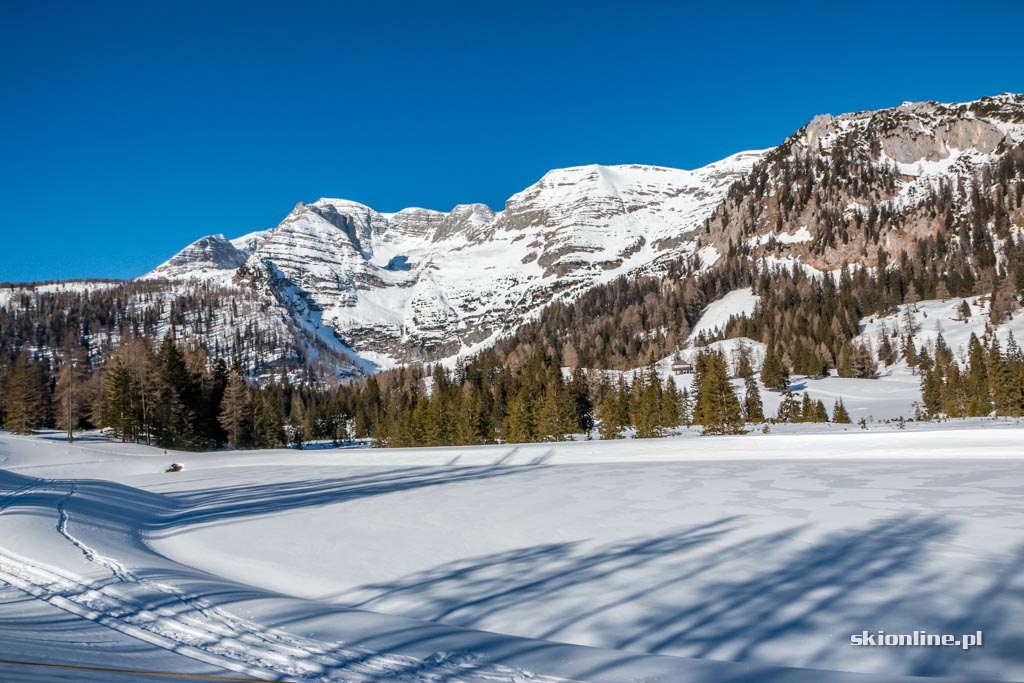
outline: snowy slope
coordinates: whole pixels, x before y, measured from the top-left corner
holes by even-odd
[[[888,335],[895,348],[900,348],[900,339],[912,331],[916,348],[927,349],[933,358],[935,343],[940,333],[953,353],[954,358],[963,363],[968,351],[970,338],[973,333],[984,343],[989,322],[990,296],[976,297],[921,301],[915,304],[898,306],[889,314],[882,316],[874,316],[862,321],[862,333],[856,341],[865,342],[876,356],[882,335]],[[1024,317],[1019,312],[994,328],[1004,350],[1011,334],[1019,345],[1024,338]],[[970,317],[963,318],[959,310],[966,300],[971,312]]]
[[[1019,426],[932,431],[760,436],[379,451],[179,454],[85,437],[72,447],[47,438],[0,437],[0,659],[316,681],[602,681],[898,681],[904,675],[961,676],[960,680],[1020,680],[1024,672],[1018,649],[1022,592],[1016,590],[1024,514],[1017,491],[1024,482]],[[851,648],[848,636],[864,629],[906,633],[923,627],[933,633],[985,631],[985,647],[975,649]],[[47,674],[0,664],[3,680],[56,680]],[[160,472],[171,460],[185,463],[184,473]]]
[[[707,306],[696,324],[690,332],[690,339],[695,340],[703,334],[713,335],[719,332],[724,332],[730,318],[748,316],[752,315],[761,297],[753,294],[751,287],[732,291]]]
[[[345,199],[321,199],[309,205],[300,204],[274,229],[231,240],[218,235],[200,239],[144,278],[203,279],[240,282],[257,288],[312,330],[324,329],[378,368],[427,357],[449,357],[486,342],[524,322],[555,298],[577,296],[588,288],[626,273],[652,268],[657,260],[694,251],[697,231],[724,196],[729,186],[761,158],[762,152],[745,152],[693,171],[639,165],[575,167],[551,171],[532,186],[512,196],[498,213],[481,204],[459,205],[448,213],[416,208],[387,214]]]

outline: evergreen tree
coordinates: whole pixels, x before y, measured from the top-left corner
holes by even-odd
[[[805,422],[813,422],[815,415],[815,407],[807,392],[803,392],[799,413],[799,417],[798,421]]]
[[[781,358],[770,346],[766,353],[761,372],[761,381],[767,389],[781,391],[787,387],[789,382],[788,371],[783,364]]]
[[[5,414],[4,428],[15,433],[28,434],[42,426],[43,412],[43,388],[40,382],[38,370],[23,346],[15,357],[8,381],[4,398]]]
[[[661,426],[666,429],[670,429],[678,427],[684,423],[684,418],[682,397],[672,377],[667,377],[665,382],[662,394],[662,402],[660,414],[661,418]]]
[[[137,384],[127,363],[123,358],[117,358],[112,367],[108,369],[103,381],[102,405],[100,413],[100,425],[109,429],[124,442],[136,442],[139,437],[142,424],[140,406],[136,399],[138,395]]]
[[[526,396],[525,392],[521,392],[512,398],[509,412],[505,420],[503,431],[505,441],[512,443],[521,443],[533,441],[536,433],[534,412],[531,400]]]
[[[833,411],[832,422],[840,424],[848,424],[851,422],[850,417],[841,397],[835,401]]]
[[[254,438],[256,446],[262,448],[276,448],[283,447],[288,442],[284,426],[284,416],[281,404],[281,400],[275,390],[263,392],[262,396],[256,406],[255,413]]]
[[[779,405],[776,420],[785,423],[798,422],[801,418],[801,405],[792,391],[786,390],[782,392],[782,400]]]
[[[197,427],[199,412],[197,408],[200,402],[198,388],[188,368],[183,354],[176,344],[172,335],[168,334],[164,339],[153,361],[153,433],[158,445],[169,448],[196,449],[202,444],[202,436]]]
[[[741,408],[730,383],[724,356],[719,352],[712,351],[701,354],[701,366],[693,419],[694,423],[703,425],[705,434],[731,434],[742,433],[743,418]]]
[[[622,431],[629,425],[628,406],[628,393],[623,380],[620,374],[617,387],[605,382],[602,393],[603,397],[600,407],[600,414],[601,424],[599,430],[602,440],[622,438]]]
[[[736,356],[736,375],[746,380],[754,376],[754,369],[751,361],[749,347],[744,343],[740,343],[737,349]]]
[[[593,403],[590,396],[589,383],[586,375],[581,368],[577,367],[573,370],[569,386],[569,400],[571,405],[576,429],[587,434],[594,429]]]
[[[913,336],[909,334],[904,338],[903,351],[903,357],[908,366],[912,368],[918,364],[918,354]]]
[[[744,409],[745,417],[748,422],[760,422],[764,421],[763,405],[756,379],[751,375],[745,377],[745,388]]]
[[[231,448],[239,449],[248,447],[252,443],[253,415],[248,384],[239,370],[235,369],[230,372],[222,400],[219,421],[227,436],[228,443]]]
[[[658,437],[662,435],[661,415],[662,393],[661,383],[653,366],[649,366],[645,375],[637,372],[634,382],[633,390],[634,400],[634,423],[637,438],[647,438]]]

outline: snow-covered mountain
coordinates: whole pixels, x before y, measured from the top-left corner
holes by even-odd
[[[936,235],[944,215],[962,227],[977,223],[1003,240],[1009,228],[1024,226],[1024,212],[1016,202],[999,207],[1012,218],[1006,225],[993,225],[987,201],[1003,202],[1005,191],[994,168],[1024,142],[1024,94],[1005,94],[958,105],[932,102],[906,103],[894,108],[833,116],[820,114],[773,150],[750,176],[734,188],[711,220],[707,248],[728,249],[730,244],[749,248],[754,255],[819,270],[834,270],[845,264],[875,265],[878,247],[895,257],[918,239]],[[1016,161],[1004,175],[1012,177]]]
[[[833,272],[847,264],[875,268],[881,251],[893,262],[924,240],[975,245],[988,239],[994,261],[1011,236],[1019,240],[1024,227],[1019,176],[1024,164],[1024,95],[1005,94],[962,104],[908,103],[888,109],[814,118],[774,149],[741,153],[693,171],[639,165],[574,167],[549,171],[536,183],[509,198],[500,212],[481,204],[462,204],[446,212],[413,207],[389,214],[350,200],[324,198],[309,204],[299,203],[277,226],[231,239],[219,234],[201,238],[140,279],[166,290],[166,307],[152,314],[168,317],[166,325],[223,347],[237,316],[238,300],[255,316],[279,321],[271,331],[289,352],[259,359],[259,367],[296,369],[293,357],[326,373],[370,372],[410,361],[443,359],[485,348],[558,299],[572,299],[623,274],[660,274],[682,257],[708,268],[730,253],[747,254],[766,263],[800,267],[810,273]],[[199,316],[180,315],[196,305],[195,286],[217,289]]]
[[[500,213],[480,204],[459,205],[447,213],[417,208],[386,214],[352,201],[331,198],[297,206],[276,228],[231,240],[219,235],[200,238],[143,278],[147,279],[214,280],[255,288],[292,313],[306,327],[349,348],[370,366],[384,367],[412,360],[446,357],[483,344],[523,322],[557,297],[572,297],[597,284],[650,265],[657,260],[696,252],[698,233],[731,186],[763,156],[762,152],[744,152],[694,171],[647,166],[584,166],[551,171],[535,184],[509,198]]]

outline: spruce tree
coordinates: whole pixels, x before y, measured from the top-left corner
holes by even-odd
[[[798,422],[801,418],[801,405],[792,391],[786,390],[782,392],[782,400],[779,405],[777,412],[777,421],[785,423]]]
[[[702,425],[704,434],[731,434],[742,433],[743,418],[741,408],[730,383],[724,356],[719,352],[714,351],[701,354],[702,358],[701,368],[693,419],[694,423]]]
[[[623,398],[621,393],[625,388],[620,376],[618,388],[605,381],[603,387],[603,397],[599,411],[600,423],[599,432],[603,440],[616,439],[622,438],[622,432],[626,425],[623,416],[627,411],[623,410]]]
[[[673,378],[668,376],[665,381],[662,393],[661,418],[661,426],[666,429],[670,429],[678,427],[684,422],[684,418],[682,401],[682,397]]]
[[[761,372],[761,381],[767,389],[780,391],[785,389],[788,385],[788,371],[784,366],[780,357],[770,346],[766,353]]]
[[[833,411],[832,422],[842,424],[848,424],[851,422],[850,417],[841,397],[835,401]]]
[[[274,388],[273,390],[264,390],[254,409],[255,414],[254,425],[254,441],[256,446],[262,448],[278,448],[284,446],[287,438],[284,429],[284,418],[279,396]]]
[[[569,397],[576,429],[586,434],[593,430],[594,426],[593,403],[590,396],[589,383],[586,375],[581,368],[575,367],[572,373],[568,389]]]
[[[157,444],[163,447],[193,449],[198,447],[202,439],[197,428],[199,400],[198,388],[188,369],[184,356],[176,344],[172,335],[168,334],[164,339],[154,359],[151,373],[153,377],[153,431]]]
[[[661,414],[662,392],[660,381],[652,365],[645,373],[637,373],[634,382],[633,390],[634,400],[634,422],[637,438],[649,438],[662,436],[661,421]]]
[[[23,346],[15,357],[7,384],[4,401],[6,411],[4,427],[13,433],[28,434],[42,426],[43,410],[43,389],[35,363],[30,358],[27,350]]]
[[[110,429],[123,442],[136,442],[140,434],[142,421],[140,406],[136,399],[138,394],[137,385],[130,368],[124,359],[117,358],[112,367],[107,370],[103,380],[102,404],[100,412],[100,426]]]
[[[815,407],[807,392],[804,392],[802,396],[798,421],[805,422],[813,422],[815,415]]]
[[[763,404],[757,382],[753,375],[750,375],[745,378],[745,386],[744,409],[746,420],[749,422],[760,422],[764,421]]]
[[[222,400],[219,418],[221,426],[226,433],[229,446],[235,449],[246,448],[252,443],[253,415],[248,385],[238,368],[230,372]]]

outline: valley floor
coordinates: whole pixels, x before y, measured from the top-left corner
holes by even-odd
[[[31,662],[270,680],[378,682],[531,681],[664,682],[901,681],[917,675],[971,681],[1024,679],[1024,425],[988,419],[886,430],[830,425],[821,433],[772,433],[746,436],[399,450],[358,449],[187,454],[115,443],[91,434],[68,446],[56,433],[24,438],[0,432],[0,679],[7,681],[162,680],[148,675],[34,667],[10,662]],[[863,632],[985,633],[982,648],[852,647],[849,636]],[[172,461],[185,465],[181,473],[163,472]]]

